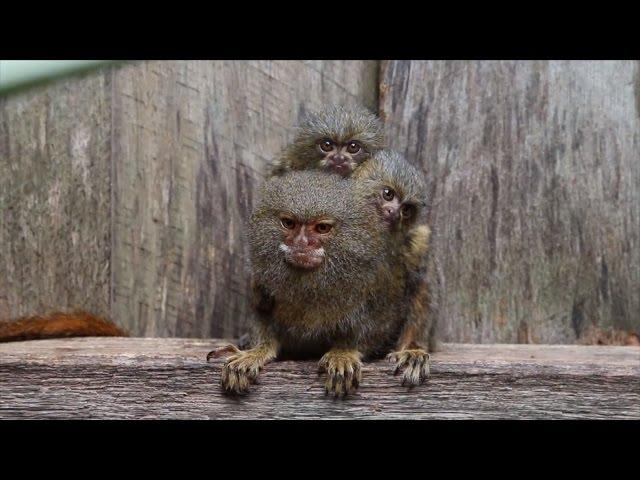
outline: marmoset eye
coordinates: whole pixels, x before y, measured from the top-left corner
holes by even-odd
[[[320,147],[322,151],[328,152],[332,150],[334,146],[333,142],[332,142],[329,140],[325,140],[320,143]]]
[[[347,152],[349,152],[351,154],[355,154],[361,151],[361,146],[356,142],[350,142],[347,147]]]
[[[332,225],[328,223],[320,223],[316,224],[315,229],[317,233],[324,234],[328,233],[332,229]]]
[[[415,212],[415,208],[414,206],[409,204],[406,204],[401,206],[401,208],[400,212],[403,219],[407,219],[412,218]]]
[[[281,220],[281,225],[286,229],[290,230],[295,228],[296,223],[294,219],[287,217],[282,217]]]
[[[392,188],[385,187],[382,191],[382,196],[384,200],[388,201],[392,201],[395,197],[395,192]]]

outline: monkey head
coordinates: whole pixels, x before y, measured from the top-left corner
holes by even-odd
[[[344,176],[349,176],[357,166],[369,159],[372,155],[383,147],[384,140],[381,124],[377,117],[361,107],[353,107],[347,108],[334,105],[317,112],[308,115],[298,128],[296,136],[286,152],[298,169],[318,169],[334,172]]]
[[[390,181],[389,181],[378,188],[380,196],[378,200],[378,205],[380,214],[385,222],[392,228],[410,225],[415,219],[416,213],[420,206],[420,202],[415,198],[411,196],[404,196],[402,186]]]
[[[376,264],[383,261],[388,250],[386,230],[377,217],[375,206],[359,193],[354,180],[317,171],[292,171],[267,180],[261,189],[259,201],[251,217],[248,230],[249,248],[252,272],[258,283],[266,286],[270,293],[280,297],[323,298],[327,301],[353,294],[360,286],[375,283]]]
[[[389,150],[384,150],[375,154],[370,162],[358,169],[355,177],[363,181],[363,187],[377,207],[379,214],[387,226],[393,230],[397,229],[405,231],[409,226],[413,225],[418,217],[425,217],[427,204],[426,191],[426,184],[423,174],[409,163],[399,153]]]

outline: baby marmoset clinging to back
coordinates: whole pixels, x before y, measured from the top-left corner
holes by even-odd
[[[290,170],[323,170],[346,176],[350,175],[354,169],[384,147],[384,137],[381,123],[377,117],[364,108],[355,106],[348,109],[339,105],[331,105],[321,110],[308,114],[297,128],[293,141],[284,149],[267,169],[267,176],[278,175]]]
[[[394,351],[387,358],[396,362],[397,371],[413,362],[429,362],[428,351],[433,351],[435,347],[435,318],[432,314],[432,304],[430,286],[427,280],[427,269],[432,268],[429,247],[431,232],[427,219],[428,198],[426,193],[427,187],[423,174],[405,160],[399,153],[389,150],[382,150],[354,171],[352,178],[359,180],[363,193],[375,201],[380,215],[387,226],[393,239],[391,244],[399,250],[405,270],[406,300],[404,316],[405,322]],[[415,371],[405,368],[403,381],[413,385],[419,383],[424,379],[414,377]]]

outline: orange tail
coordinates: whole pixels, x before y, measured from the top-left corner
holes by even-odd
[[[106,319],[82,311],[68,314],[58,312],[43,316],[22,317],[18,319],[6,322],[0,322],[0,342],[22,341],[27,340],[73,337],[102,336],[127,336],[125,332]]]

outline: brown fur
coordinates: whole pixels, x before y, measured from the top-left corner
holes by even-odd
[[[581,336],[578,343],[585,345],[611,345],[634,346],[640,346],[640,336],[634,332],[610,329],[611,330],[602,329],[595,327],[589,327]]]
[[[128,336],[125,332],[108,320],[83,311],[71,313],[56,312],[48,315],[39,315],[23,317],[13,320],[0,322],[0,342],[6,342],[44,339],[97,336]]]

